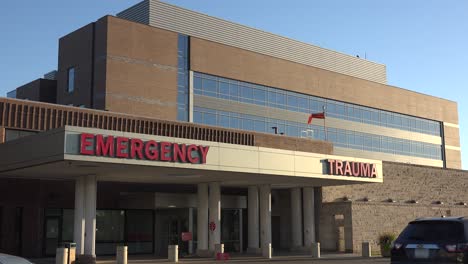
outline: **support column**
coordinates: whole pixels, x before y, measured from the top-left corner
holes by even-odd
[[[214,223],[214,230],[209,229],[209,250],[214,253],[215,249],[215,245],[220,244],[221,232],[220,233],[221,227],[221,203],[220,184],[216,182],[217,183],[209,183],[209,222],[210,224]]]
[[[89,175],[85,177],[85,233],[84,254],[90,256],[95,257],[95,248],[96,226],[96,198],[97,190],[96,175]]]
[[[269,258],[271,258],[272,254],[271,245],[272,241],[271,230],[271,189],[269,185],[262,185],[259,190],[260,208],[260,232],[261,246],[262,256]]]
[[[297,187],[291,189],[291,229],[292,241],[291,250],[300,250],[303,246],[303,240],[302,235],[303,231],[302,224],[302,209],[301,188]]]
[[[189,208],[189,229],[188,231],[193,234],[193,208]],[[188,243],[188,252],[191,256],[193,253],[193,240],[189,240]]]
[[[257,186],[250,186],[248,189],[248,247],[247,251],[250,253],[260,253],[259,242],[259,203],[258,190]]]
[[[207,256],[208,250],[208,191],[208,185],[203,183],[204,184],[198,184],[197,205],[197,256]]]
[[[84,255],[84,238],[85,228],[84,205],[84,201],[85,197],[84,190],[84,177],[82,176],[77,178],[75,182],[75,196],[74,219],[74,241],[76,244],[76,255]]]
[[[304,233],[304,246],[309,249],[315,241],[315,228],[314,205],[314,187],[307,187],[303,189],[303,201]]]

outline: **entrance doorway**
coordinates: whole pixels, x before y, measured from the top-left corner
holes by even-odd
[[[271,229],[272,241],[272,248],[277,251],[279,251],[281,246],[281,239],[280,232],[281,228],[280,221],[280,216],[272,216],[271,219],[271,225],[272,231]]]
[[[56,216],[48,216],[45,220],[45,256],[54,256],[55,254],[60,241],[60,217]]]
[[[189,208],[182,209],[174,208],[172,209],[160,209],[156,210],[155,231],[155,255],[163,257],[167,257],[168,249],[168,245],[179,245],[179,252],[180,256],[184,256],[189,254],[188,246],[189,246],[188,241],[182,241],[181,236],[182,232],[189,232]]]

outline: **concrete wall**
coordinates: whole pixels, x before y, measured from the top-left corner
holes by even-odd
[[[52,103],[56,103],[57,81],[55,80],[42,79],[38,79],[31,82],[21,86],[16,89],[16,99],[25,99],[34,101],[38,101]]]

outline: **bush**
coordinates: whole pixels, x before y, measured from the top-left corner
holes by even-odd
[[[378,243],[380,246],[382,256],[387,257],[391,256],[390,255],[391,248],[392,242],[396,239],[396,235],[392,233],[382,233],[378,238]]]

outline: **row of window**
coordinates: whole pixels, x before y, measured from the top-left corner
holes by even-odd
[[[189,104],[188,100],[189,96],[189,55],[188,57],[189,49],[189,40],[188,36],[182,34],[178,34],[178,70],[177,83],[178,87],[177,106],[178,106],[177,113],[177,120],[182,121],[189,121]]]
[[[268,133],[275,133],[275,128],[278,133],[283,133],[288,136],[297,137],[306,137],[314,139],[331,141],[335,146],[339,147],[370,151],[418,157],[441,160],[442,158],[442,152],[441,145],[432,144],[408,140],[370,134],[333,128],[325,128],[321,126],[312,125],[251,115],[229,112],[198,107],[194,107],[194,122],[209,125]]]
[[[232,101],[253,104],[292,111],[307,113],[312,113],[326,111],[326,115],[341,119],[410,131],[439,136],[441,135],[441,130],[439,122],[418,118],[376,109],[341,102],[274,88],[228,79],[200,73],[194,73],[194,94],[209,96]]]

